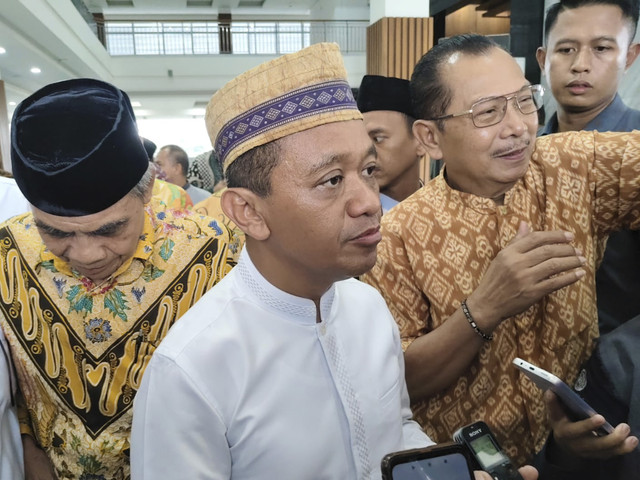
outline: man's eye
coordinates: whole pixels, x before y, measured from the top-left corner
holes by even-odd
[[[337,175],[328,179],[324,182],[322,183],[325,185],[332,186],[336,186],[342,181],[343,177],[341,175]]]

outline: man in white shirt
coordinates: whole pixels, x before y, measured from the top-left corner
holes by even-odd
[[[6,177],[2,175],[2,171],[0,168],[0,223],[13,216],[23,213],[27,213],[30,209],[30,205],[19,189],[15,181],[11,178]]]
[[[338,48],[336,44],[318,44],[259,66],[234,79],[213,96],[207,109],[206,122],[210,137],[223,162],[229,188],[221,195],[222,208],[247,237],[238,265],[173,327],[151,358],[135,401],[132,437],[132,479],[318,479],[380,479],[380,461],[386,453],[433,443],[412,420],[405,382],[403,357],[396,325],[379,293],[352,278],[368,270],[375,262],[381,212],[375,176],[376,155],[351,92]]]
[[[10,352],[3,333],[0,328],[0,478],[4,480],[16,480],[24,478],[24,472],[22,446],[15,402],[16,390],[17,385],[10,358]],[[0,175],[0,223],[15,215],[28,212],[30,207],[13,179]]]

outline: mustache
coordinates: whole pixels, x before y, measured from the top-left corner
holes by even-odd
[[[527,140],[523,142],[518,144],[505,147],[499,149],[493,152],[493,156],[502,156],[517,151],[522,150],[526,148],[531,144],[531,140]]]

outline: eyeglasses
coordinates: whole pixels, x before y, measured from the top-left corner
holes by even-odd
[[[478,128],[488,127],[496,124],[502,121],[506,114],[508,103],[510,99],[515,99],[515,104],[520,112],[524,115],[532,114],[538,111],[543,105],[543,99],[544,89],[542,85],[537,84],[526,86],[514,93],[481,100],[473,104],[470,110],[454,114],[451,114],[431,119],[435,121],[470,115],[474,126]]]

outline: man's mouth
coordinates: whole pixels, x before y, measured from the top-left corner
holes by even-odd
[[[589,82],[581,81],[573,81],[567,84],[567,89],[572,93],[577,95],[582,94],[592,88],[592,86]]]
[[[378,225],[368,229],[352,238],[351,241],[357,243],[365,245],[374,245],[378,243],[381,239],[380,226]]]

